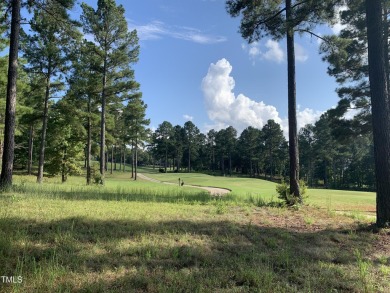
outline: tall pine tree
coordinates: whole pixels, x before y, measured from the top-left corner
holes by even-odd
[[[125,98],[129,92],[138,90],[139,84],[134,81],[134,72],[130,66],[137,61],[139,52],[138,39],[136,31],[129,32],[127,23],[124,14],[124,9],[122,5],[117,6],[114,0],[98,0],[97,6],[96,10],[84,3],[82,5],[83,13],[82,18],[84,32],[93,36],[95,43],[95,52],[100,62],[99,72],[101,76],[101,115],[100,150],[100,171],[102,178],[102,183],[104,183],[106,138],[106,118],[107,106],[114,98]]]

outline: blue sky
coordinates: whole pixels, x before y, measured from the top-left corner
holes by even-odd
[[[226,11],[224,0],[154,0],[132,1],[116,0],[125,7],[130,29],[137,29],[141,48],[139,61],[135,66],[136,80],[140,82],[144,100],[148,104],[147,115],[151,120],[151,127],[155,128],[166,119],[174,125],[178,124],[182,125],[188,120],[192,120],[204,133],[212,128],[218,129],[231,125],[241,131],[249,125],[260,127],[269,119],[275,119],[287,132],[287,69],[285,39],[278,43],[268,38],[254,44],[247,44],[238,32],[240,18],[230,18]],[[300,125],[312,122],[323,112],[337,104],[338,98],[335,92],[336,82],[326,74],[326,66],[318,52],[318,41],[308,35],[296,38],[297,76],[297,103],[299,107],[298,119]],[[322,27],[315,31],[321,34],[332,33],[332,29]],[[96,6],[96,1],[87,0],[88,5]]]

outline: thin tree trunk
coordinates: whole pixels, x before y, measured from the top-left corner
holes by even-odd
[[[126,146],[124,146],[123,153],[123,172],[125,172],[126,164]]]
[[[87,186],[91,184],[91,150],[92,146],[91,141],[92,136],[91,131],[92,133],[91,116],[91,97],[88,97],[88,110],[87,129],[87,147],[86,164],[87,174],[86,178],[87,182]]]
[[[46,90],[44,104],[44,109],[42,121],[42,125],[40,151],[38,170],[37,181],[39,183],[41,183],[43,178],[44,160],[45,153],[46,139],[47,128],[48,118],[48,105],[50,94],[50,86],[51,86],[50,82],[51,74],[51,61],[49,58],[48,70],[46,84]]]
[[[104,184],[105,164],[105,137],[106,115],[106,94],[107,72],[107,56],[105,56],[104,61],[103,68],[103,72],[102,87],[103,85],[101,100],[101,123],[100,144],[101,142],[100,149],[100,172],[102,179],[101,181],[103,185]]]
[[[189,144],[188,155],[188,173],[192,172],[191,171],[191,166],[190,162],[191,158],[191,147]]]
[[[33,154],[33,150],[34,136],[34,127],[33,122],[30,126],[29,136],[29,140],[28,157],[28,164],[27,169],[28,175],[31,175],[32,173]]]
[[[300,193],[299,184],[299,158],[298,143],[297,128],[296,105],[296,89],[295,66],[295,59],[294,36],[294,28],[291,23],[293,22],[292,20],[293,16],[292,15],[291,0],[286,0],[286,13],[287,23],[290,24],[288,28],[287,35],[287,48],[288,70],[288,112],[289,134],[289,145],[290,167],[290,193],[294,195],[294,197],[298,198],[298,202],[302,202],[302,198]]]
[[[368,47],[369,74],[371,97],[374,147],[376,182],[376,188],[377,192],[376,199],[377,227],[383,227],[390,226],[390,132],[390,106],[387,88],[386,64],[387,56],[384,55],[383,36],[382,9],[381,0],[366,0],[367,27]]]
[[[120,151],[119,162],[119,171],[123,170],[122,169],[122,147],[120,147]]]
[[[132,140],[132,148],[131,153],[132,159],[131,174],[131,178],[134,178],[134,159],[135,161],[134,152],[134,144]]]
[[[114,169],[116,172],[117,168],[117,161],[116,163],[117,152],[116,143],[114,146]]]
[[[65,183],[67,180],[66,164],[67,156],[67,148],[65,147],[63,154],[62,165],[61,170],[62,168],[62,183]]]
[[[2,159],[2,169],[0,179],[0,186],[2,189],[7,188],[12,185],[13,165],[15,141],[14,143],[15,127],[16,97],[17,93],[16,82],[17,82],[18,60],[19,33],[20,31],[20,10],[21,4],[20,0],[12,0],[12,7],[11,32],[10,38],[9,61],[7,86],[5,119],[4,132],[4,139]]]
[[[111,149],[111,161],[110,170],[110,174],[113,174],[113,167],[114,153],[114,147],[112,144]]]
[[[134,168],[135,166],[134,180],[137,180],[137,173],[138,157],[138,140],[136,137],[135,144],[135,159]]]

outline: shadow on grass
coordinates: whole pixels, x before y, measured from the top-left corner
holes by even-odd
[[[22,275],[25,280],[18,288],[19,292],[212,292],[224,290],[271,292],[361,292],[364,280],[357,272],[355,249],[368,254],[375,241],[373,235],[364,231],[330,230],[308,233],[291,232],[287,229],[263,227],[216,220],[203,222],[181,221],[154,222],[145,220],[133,221],[104,221],[79,217],[47,222],[31,222],[16,218],[0,219],[0,251],[1,275]],[[4,285],[0,292],[8,292],[17,285]]]

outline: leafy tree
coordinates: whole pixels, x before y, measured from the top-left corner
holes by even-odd
[[[125,126],[128,130],[128,138],[133,142],[134,150],[134,162],[133,164],[135,168],[134,176],[134,180],[137,180],[138,151],[138,147],[140,143],[148,138],[149,132],[146,127],[150,124],[150,120],[145,118],[147,105],[141,100],[141,95],[130,100],[124,110],[123,114],[125,122]]]
[[[167,172],[168,160],[168,154],[172,146],[172,141],[171,139],[173,135],[173,127],[171,123],[167,121],[165,121],[159,125],[155,132],[154,139],[154,145],[155,143],[157,153],[164,158],[164,168],[165,172]]]
[[[282,148],[285,142],[285,139],[280,124],[278,124],[273,120],[268,120],[267,123],[263,127],[261,131],[264,145],[264,154],[269,167],[270,173],[271,178],[273,178],[277,164],[276,164],[278,160],[282,160],[282,158],[278,158],[279,152]]]
[[[193,122],[189,121],[185,122],[184,127],[183,126],[185,137],[184,135],[185,141],[186,146],[187,144],[188,164],[188,171],[190,174],[191,170],[191,160],[193,155],[193,158],[196,154],[199,147],[199,136],[200,132],[198,128],[195,126]]]
[[[96,45],[94,51],[100,62],[99,72],[101,76],[101,124],[100,147],[100,171],[104,183],[105,160],[106,124],[106,110],[108,104],[115,98],[127,98],[129,92],[138,90],[139,84],[134,81],[134,71],[130,68],[130,64],[135,63],[138,59],[139,49],[136,31],[129,32],[127,23],[124,14],[124,9],[122,5],[117,6],[114,0],[98,0],[97,6],[96,10],[84,3],[82,5],[83,13],[82,18],[84,32],[93,35]]]
[[[179,173],[179,171],[181,167],[181,163],[183,158],[184,148],[184,135],[185,137],[184,129],[180,125],[176,125],[173,129],[172,144],[174,151],[173,155],[176,160],[176,169]]]
[[[308,32],[315,36],[311,31],[313,25],[332,18],[334,11],[333,6],[341,1],[333,0],[317,1],[313,0],[305,1],[299,1],[285,0],[283,6],[282,1],[271,1],[267,0],[261,1],[231,0],[227,0],[226,5],[228,11],[231,16],[236,17],[242,14],[242,18],[240,28],[241,35],[250,42],[256,41],[265,36],[270,35],[276,39],[280,39],[285,36],[287,40],[288,86],[288,109],[289,131],[290,182],[290,192],[301,202],[302,200],[299,189],[299,158],[297,133],[296,100],[295,63],[294,35],[295,31],[302,32]]]
[[[96,136],[96,127],[99,119],[98,114],[98,97],[100,82],[97,71],[98,65],[98,60],[93,52],[94,46],[91,42],[85,41],[79,44],[79,54],[74,54],[73,58],[71,74],[68,79],[69,83],[69,88],[67,98],[72,101],[70,102],[83,112],[81,119],[87,132],[86,139],[85,163],[86,171],[86,178],[87,184],[91,184],[91,179],[92,175],[91,170],[91,159],[92,153],[93,137]]]
[[[49,103],[50,99],[54,98],[54,94],[64,89],[64,78],[63,74],[66,73],[73,41],[80,36],[75,26],[75,23],[71,22],[66,10],[73,6],[73,0],[62,1],[61,3],[54,0],[48,0],[44,4],[34,11],[34,15],[31,24],[31,34],[26,35],[24,43],[24,55],[28,62],[26,69],[30,72],[39,76],[34,80],[39,83],[35,86],[41,86],[45,88],[45,94],[42,98],[43,102],[42,124],[37,182],[41,184],[43,176],[47,129],[49,113]]]
[[[207,144],[209,152],[210,164],[210,168],[214,173],[215,165],[215,151],[216,143],[215,141],[217,132],[213,129],[211,129],[207,134]]]
[[[248,128],[244,129],[240,136],[238,140],[239,152],[244,161],[243,171],[249,169],[249,172],[250,176],[254,176],[255,172],[254,171],[254,164],[258,164],[260,152],[259,151],[259,145],[261,134],[260,130],[250,126]],[[248,167],[249,164],[249,168]]]
[[[84,156],[84,146],[83,139],[85,135],[85,129],[79,122],[81,113],[74,105],[68,104],[64,99],[54,105],[48,120],[49,124],[47,135],[48,137],[46,167],[49,174],[54,175],[61,174],[62,182],[66,182],[69,175],[81,174],[81,170],[79,162]]]
[[[314,126],[310,124],[300,129],[298,138],[301,151],[300,152],[300,169],[302,178],[311,186],[313,185],[313,172],[315,156],[314,155]]]

